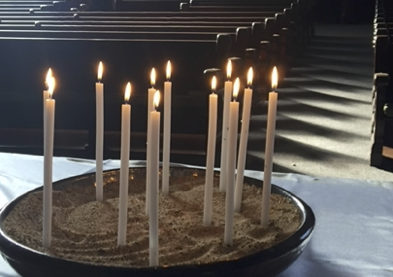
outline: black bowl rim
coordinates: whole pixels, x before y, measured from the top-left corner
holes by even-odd
[[[186,264],[171,266],[144,267],[132,266],[134,267],[116,266],[111,266],[82,262],[55,257],[42,252],[37,251],[15,241],[6,234],[2,228],[2,224],[5,218],[16,204],[30,193],[43,190],[43,186],[41,186],[26,192],[7,203],[0,212],[0,251],[6,259],[17,261],[22,259],[15,259],[15,257],[24,257],[23,262],[28,261],[33,266],[40,263],[49,264],[54,267],[59,266],[72,268],[72,271],[89,269],[89,270],[99,272],[103,270],[118,272],[122,271],[146,274],[153,273],[168,273],[173,270],[177,272],[192,270],[202,271],[217,270],[223,269],[245,267],[251,264],[259,264],[273,261],[288,255],[297,250],[305,247],[305,246],[311,238],[315,225],[315,216],[311,208],[301,199],[292,193],[273,184],[271,188],[272,193],[278,194],[286,197],[299,209],[303,217],[303,222],[296,232],[289,237],[269,248],[240,258],[235,260],[220,261],[212,263],[196,264]],[[89,178],[96,174],[93,172],[70,177],[60,180],[53,183],[54,188],[72,180],[84,179]],[[244,182],[261,187],[264,182],[253,178],[244,176]],[[180,168],[192,170],[205,170],[200,168],[176,166],[170,166],[173,168]],[[104,174],[112,173],[120,170],[118,169],[104,170]],[[130,167],[130,170],[143,169],[143,165],[142,166]],[[219,174],[219,170],[215,172]]]

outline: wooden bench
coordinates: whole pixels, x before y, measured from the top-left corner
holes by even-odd
[[[86,24],[82,27],[75,27],[81,34],[71,37],[72,31],[68,30],[61,31],[63,25],[53,26],[55,32],[48,32],[41,21],[41,27],[24,29],[20,26],[19,36],[13,39],[12,31],[8,32],[5,24],[6,20],[41,20],[85,22],[89,21],[116,22],[126,21],[135,22],[150,22],[154,16],[148,19],[145,15],[159,13],[121,13],[79,12],[76,17],[72,12],[40,12],[26,13],[21,17],[20,13],[1,14],[0,34],[3,38],[0,47],[11,51],[2,54],[2,62],[13,65],[0,77],[8,102],[1,102],[3,111],[16,116],[8,123],[15,128],[22,128],[27,125],[34,129],[41,129],[42,113],[36,109],[42,105],[41,92],[44,73],[50,65],[60,80],[55,95],[57,101],[56,126],[61,130],[75,130],[88,133],[87,147],[79,155],[94,158],[95,129],[94,108],[95,103],[94,88],[96,66],[99,60],[103,60],[106,68],[104,78],[105,87],[106,135],[106,157],[118,158],[120,119],[120,106],[122,102],[124,84],[128,81],[133,82],[133,92],[131,99],[134,114],[143,115],[133,117],[132,121],[134,146],[132,152],[141,154],[145,151],[146,107],[146,92],[149,85],[148,75],[151,67],[164,66],[167,59],[171,59],[174,66],[173,81],[174,86],[172,135],[173,141],[186,139],[191,144],[175,143],[187,147],[183,149],[174,149],[173,153],[183,154],[187,149],[194,149],[200,155],[204,153],[207,113],[207,97],[210,80],[203,76],[203,69],[210,67],[223,67],[230,50],[221,48],[229,45],[229,35],[222,35],[223,42],[216,41],[210,35],[186,33],[182,34],[173,30],[181,28],[175,25],[163,40],[164,34],[154,30],[154,39],[146,30],[153,27],[146,27],[145,31],[137,33],[130,31],[133,27],[129,26],[126,32],[111,33],[111,23],[101,27],[109,31],[99,30],[93,34],[94,28]],[[211,22],[219,24],[226,18],[229,22],[242,22],[252,14],[257,18],[262,18],[259,14],[246,12],[237,17],[222,14],[211,16],[212,20],[203,27],[209,28]],[[174,22],[196,22],[201,19],[200,13],[191,17],[189,12],[177,12],[175,16],[168,16],[167,12],[162,18],[163,22],[170,20]],[[23,109],[16,109],[20,100],[18,93],[28,98],[22,105]],[[27,120],[17,115],[23,111],[31,115]],[[17,75],[27,76],[23,82],[16,80]],[[163,72],[156,83],[163,85]],[[133,39],[122,37],[132,33]],[[223,25],[217,28],[226,28],[231,25]],[[175,69],[185,71],[180,75]],[[201,17],[205,20],[210,20],[208,16]],[[195,77],[186,72],[195,73]],[[135,55],[130,54],[131,48]],[[183,115],[190,114],[189,118]],[[272,41],[277,40],[276,35]]]
[[[7,66],[1,77],[3,97],[0,110],[7,115],[9,125],[3,127],[23,128],[27,125],[34,130],[42,127],[42,102],[43,74],[51,65],[58,79],[58,86],[54,97],[57,101],[56,114],[56,127],[62,130],[87,130],[89,134],[88,148],[81,152],[81,156],[94,157],[95,109],[94,83],[96,82],[96,66],[99,60],[103,60],[105,64],[105,73],[104,77],[105,89],[106,131],[113,132],[120,130],[120,106],[123,102],[124,84],[130,80],[134,86],[131,101],[134,116],[132,121],[133,132],[144,133],[146,128],[146,119],[147,89],[150,85],[148,79],[150,68],[155,67],[159,70],[157,88],[162,89],[164,70],[157,67],[165,65],[167,60],[171,60],[174,66],[173,80],[173,118],[172,129],[174,134],[187,134],[191,138],[205,133],[207,111],[206,106],[208,90],[203,90],[208,84],[197,84],[194,80],[203,81],[203,70],[207,67],[214,67],[217,63],[216,41],[182,41],[112,40],[54,40],[18,39],[16,45],[14,40],[3,39],[1,47],[9,51],[3,52],[2,59]],[[133,152],[145,152],[145,143],[134,141]],[[116,154],[110,146],[113,139],[107,141],[107,157],[115,158]],[[190,53],[200,53],[204,56],[189,55]],[[28,120],[20,116],[29,114]],[[225,48],[218,53],[225,55]],[[186,113],[191,113],[189,117],[183,117]],[[18,76],[26,76],[20,81]],[[227,41],[220,45],[229,45]],[[178,90],[187,88],[187,92]],[[21,101],[21,94],[26,98]]]
[[[393,71],[393,30],[392,26],[393,20],[393,16],[389,11],[393,6],[386,1],[376,1],[375,28],[374,32],[375,50],[375,65],[374,84],[372,94],[372,104],[373,108],[372,119],[371,139],[372,143],[370,161],[370,165],[389,171],[393,171],[393,116],[392,111],[393,95],[392,91],[393,85],[391,78]]]

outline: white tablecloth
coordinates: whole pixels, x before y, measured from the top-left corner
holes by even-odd
[[[286,174],[274,173],[272,182],[294,193],[310,205],[316,216],[317,222],[314,234],[305,251],[298,260],[278,277],[393,277],[393,182],[385,183],[373,181],[362,181],[343,179],[321,178],[292,174]],[[43,158],[39,156],[0,153],[0,207],[15,197],[42,184]],[[95,165],[93,161],[56,157],[54,161],[53,180],[58,180],[72,176],[95,171]],[[18,276],[1,257],[0,260],[0,277],[14,277]],[[104,169],[119,168],[119,161],[105,161]],[[247,171],[246,176],[262,179],[262,172]],[[144,162],[130,161],[132,165],[144,165]]]

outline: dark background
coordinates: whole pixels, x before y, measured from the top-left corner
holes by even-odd
[[[362,24],[371,23],[373,19],[374,14],[375,0],[315,0],[315,21],[319,23],[346,24]]]

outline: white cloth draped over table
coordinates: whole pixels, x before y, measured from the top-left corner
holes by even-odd
[[[290,191],[301,198],[310,205],[316,215],[316,226],[314,234],[305,251],[298,260],[278,277],[393,277],[393,182],[386,183],[374,181],[363,181],[344,179],[322,178],[293,174],[273,173],[272,183]],[[42,185],[43,173],[43,157],[17,154],[0,153],[0,207],[17,196],[27,191]],[[60,157],[54,157],[53,180],[55,181],[73,176],[95,171],[95,161]],[[20,276],[0,257],[0,277],[15,277]],[[118,168],[121,163],[117,160],[106,160],[104,164],[104,170]],[[264,173],[253,171],[246,171],[245,176],[262,179]],[[145,161],[130,161],[131,166],[145,166]]]

